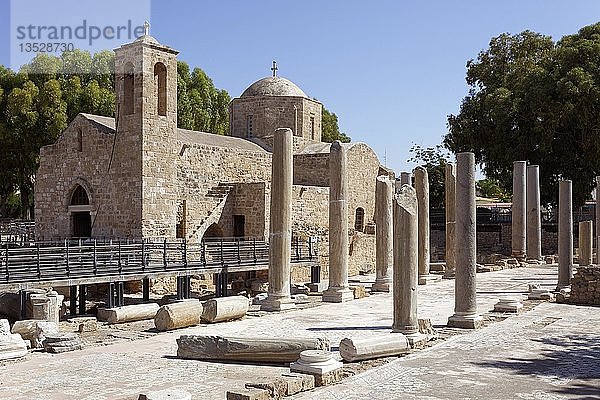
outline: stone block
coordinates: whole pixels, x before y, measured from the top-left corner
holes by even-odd
[[[45,351],[51,353],[60,353],[77,350],[81,350],[83,347],[79,338],[77,334],[73,333],[57,333],[55,334],[48,334],[43,342],[43,346]]]
[[[516,299],[510,298],[500,298],[498,302],[494,306],[494,311],[499,312],[518,313],[523,309],[523,304]]]
[[[310,290],[311,292],[316,293],[321,293],[327,289],[328,285],[328,283],[326,282],[319,282],[317,283],[309,283],[306,285]]]
[[[354,286],[350,286],[350,288],[353,292],[354,299],[360,299],[369,296],[365,288],[365,286],[361,285],[358,285]]]
[[[333,288],[329,288],[323,292],[322,299],[323,302],[340,303],[353,300],[354,298],[354,291],[348,288],[341,288],[335,287]]]
[[[285,397],[288,389],[288,384],[286,380],[282,378],[276,377],[278,378],[266,378],[259,381],[246,383],[245,386],[247,388],[254,388],[258,389],[265,390],[269,393],[270,398],[277,399]]]
[[[449,318],[448,323],[448,327],[467,329],[478,329],[482,327],[483,323],[483,318],[478,315],[457,315],[455,314]]]
[[[226,397],[227,400],[270,400],[271,398],[269,391],[263,389],[253,388],[241,388],[228,391],[227,390]]]
[[[294,394],[291,393],[291,389],[296,387],[296,382],[300,381],[301,385],[300,391],[306,391],[311,390],[315,388],[315,380],[314,376],[309,374],[294,373],[286,373],[282,374],[283,379],[288,380],[288,379],[293,380],[293,384],[288,381],[288,396]]]
[[[555,297],[554,296],[551,292],[546,289],[537,288],[533,288],[530,292],[528,296],[529,301],[530,300],[551,300]]]
[[[36,331],[33,338],[32,342],[32,346],[36,348],[43,348],[43,342],[47,335],[57,334],[59,331],[57,324],[53,322],[43,321],[38,321],[36,324]]]

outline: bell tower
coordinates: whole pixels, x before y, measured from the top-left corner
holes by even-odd
[[[115,153],[112,168],[117,179],[122,181],[119,187],[125,198],[118,201],[132,204],[133,211],[139,221],[139,231],[134,236],[146,237],[155,236],[175,237],[176,188],[172,187],[175,181],[175,163],[177,155],[176,143],[177,125],[177,51],[159,43],[156,39],[149,35],[149,25],[146,21],[144,35],[133,42],[122,46],[115,50],[116,129]],[[127,209],[128,204],[120,204]]]

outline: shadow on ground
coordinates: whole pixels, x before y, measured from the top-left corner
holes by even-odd
[[[600,335],[568,335],[563,337],[534,339],[531,341],[543,344],[543,348],[537,357],[527,358],[513,358],[473,363],[479,366],[512,370],[519,374],[524,374],[536,376],[541,380],[549,382],[555,387],[554,392],[563,395],[575,396],[579,399],[600,399]]]

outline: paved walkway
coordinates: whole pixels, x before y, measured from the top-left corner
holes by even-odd
[[[578,399],[600,399],[600,309],[548,303],[543,303],[534,309],[522,315],[507,319],[481,330],[464,335],[455,336],[437,346],[412,354],[345,380],[343,384],[322,388],[292,398],[295,399],[475,399],[516,399],[539,400]]]
[[[600,362],[600,309],[550,304],[543,304],[533,310],[478,331],[454,337],[448,341],[345,380],[342,384],[316,390],[298,397],[303,399],[354,398],[392,399],[397,398],[491,398],[558,399],[577,386],[590,392],[600,386],[598,366]],[[170,387],[185,389],[194,395],[193,399],[223,399],[227,390],[264,376],[277,376],[288,369],[282,367],[213,363],[176,359],[176,338],[183,334],[213,334],[279,337],[294,336],[323,336],[329,338],[335,348],[343,337],[357,338],[377,335],[390,331],[392,307],[391,294],[380,294],[343,304],[324,304],[319,307],[247,318],[233,322],[200,326],[157,335],[147,339],[56,355],[35,352],[22,361],[0,365],[0,399],[95,399],[133,399],[142,392]],[[500,296],[508,293],[519,296],[527,292],[527,283],[536,282],[550,288],[556,285],[556,267],[523,268],[478,274],[478,302],[481,312],[489,311]],[[433,325],[445,325],[453,309],[453,281],[444,281],[419,288],[419,318],[432,318]]]

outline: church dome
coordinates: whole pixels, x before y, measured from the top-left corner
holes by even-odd
[[[251,85],[242,93],[241,97],[262,96],[280,96],[303,97],[307,97],[305,93],[295,84],[289,80],[278,76],[266,77],[255,82]]]

